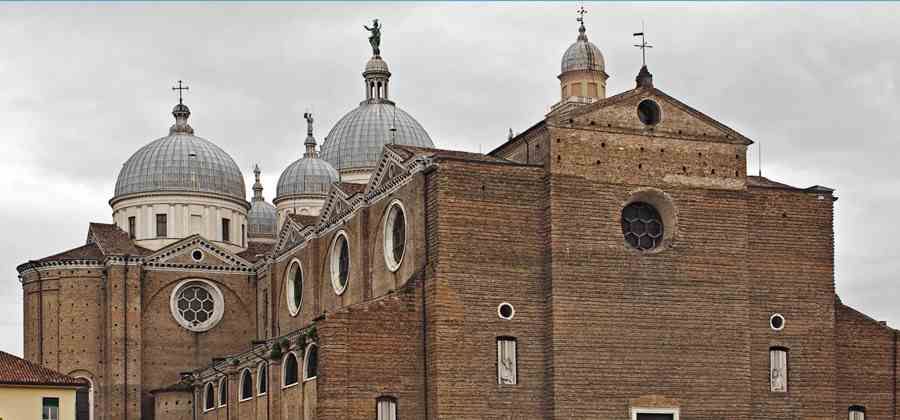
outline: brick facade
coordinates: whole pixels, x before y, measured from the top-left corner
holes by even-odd
[[[646,83],[633,90],[589,104],[565,107],[487,155],[389,144],[367,186],[335,183],[318,219],[287,217],[276,241],[264,255],[234,254],[194,235],[155,252],[134,247],[115,226],[91,225],[87,246],[19,266],[25,298],[25,350],[27,359],[66,373],[80,373],[96,383],[96,419],[373,419],[378,397],[395,397],[401,418],[454,419],[627,419],[638,409],[676,410],[682,420],[844,419],[850,406],[861,405],[870,419],[898,419],[898,332],[840,303],[834,291],[833,191],[823,187],[801,189],[745,174],[748,139]],[[186,279],[205,279],[222,291],[225,307],[221,321],[207,332],[194,332],[183,327],[171,316],[170,295]],[[660,212],[665,231],[659,248],[644,252],[633,249],[622,236],[621,209],[635,201],[650,203]],[[402,203],[405,219],[405,253],[395,272],[385,263],[385,219],[394,203]],[[343,234],[350,245],[347,290],[335,294],[332,278],[332,243]],[[498,337],[516,338],[516,385],[498,384]],[[775,347],[788,351],[788,392],[770,391],[769,350]],[[288,309],[287,272],[296,260],[303,271],[302,305],[295,316]],[[228,404],[204,410],[204,387],[211,382],[218,400],[220,378],[228,377]],[[643,125],[634,110],[644,99],[656,102],[663,116],[657,125]],[[287,353],[297,356],[299,383],[282,387]],[[318,347],[317,378],[302,377],[312,343]],[[252,398],[240,402],[241,374],[249,368],[254,383]],[[267,393],[257,395],[260,362],[268,366]],[[501,302],[516,308],[511,320],[497,316]],[[776,312],[785,318],[784,328],[776,332],[768,322]],[[198,263],[187,252],[201,248],[208,256]]]

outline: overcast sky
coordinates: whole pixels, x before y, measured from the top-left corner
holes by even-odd
[[[269,3],[163,3],[153,4],[0,3],[0,205],[4,210],[0,222],[0,279],[0,349],[22,354],[22,297],[15,269],[18,264],[84,244],[88,221],[111,222],[109,201],[121,164],[141,146],[167,133],[176,97],[169,88],[180,78],[191,87],[184,100],[192,109],[191,123],[198,135],[212,140],[233,156],[252,186],[252,164],[258,162],[263,170],[266,197],[271,200],[279,172],[302,154],[305,125],[301,113],[313,110],[320,142],[334,122],[364,98],[360,73],[371,52],[363,25],[378,17],[383,23],[382,54],[393,71],[391,97],[420,121],[440,148],[487,152],[504,141],[509,127],[520,132],[540,119],[558,97],[559,59],[576,35],[576,3]],[[897,280],[900,229],[893,217],[900,206],[900,174],[897,169],[898,141],[894,124],[900,123],[900,4],[803,3],[786,4],[587,3],[587,35],[605,54],[610,95],[632,88],[641,57],[631,38],[644,21],[652,49],[647,57],[657,87],[762,144],[764,176],[797,186],[824,185],[836,189],[836,288],[844,302],[896,327],[900,326],[900,285]],[[758,171],[754,145],[749,171]]]

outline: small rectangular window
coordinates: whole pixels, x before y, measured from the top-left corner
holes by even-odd
[[[42,409],[42,420],[59,420],[59,398],[44,397],[42,401],[43,408]]]
[[[167,214],[156,214],[156,237],[163,238],[167,237]]]
[[[788,369],[787,350],[782,348],[772,348],[770,351],[770,376],[771,392],[787,392],[788,386]]]
[[[498,359],[497,363],[498,371],[498,384],[504,385],[513,385],[517,383],[517,368],[516,339],[511,337],[499,337],[497,340],[497,353]]]
[[[241,246],[243,247],[247,246],[245,244],[245,237],[246,239],[245,232],[245,225],[242,224],[241,227]]]
[[[229,242],[230,240],[230,220],[226,218],[222,218],[222,241],[225,242]]]
[[[860,406],[851,406],[849,410],[849,420],[865,420],[865,409]]]
[[[128,232],[130,239],[135,239],[136,237],[136,218],[135,216],[132,216],[128,217]]]
[[[389,397],[385,397],[377,399],[377,420],[397,420],[397,404],[396,399]]]

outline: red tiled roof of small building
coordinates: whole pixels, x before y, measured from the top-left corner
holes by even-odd
[[[88,384],[85,380],[72,377],[38,365],[0,350],[0,384],[5,385],[43,386],[66,387],[80,387]]]
[[[98,246],[94,243],[89,243],[89,244],[81,246],[56,254],[42,258],[37,262],[59,261],[68,260],[103,260],[104,255]]]
[[[259,260],[272,251],[274,244],[270,243],[253,241],[249,241],[247,249],[236,255],[252,263],[254,263]]]
[[[89,230],[89,241],[93,240],[97,244],[104,255],[130,255],[137,256],[150,255],[152,251],[134,244],[127,232],[126,232],[114,224],[90,223]]]

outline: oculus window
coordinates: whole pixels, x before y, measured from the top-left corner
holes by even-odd
[[[331,279],[333,288],[336,294],[340,295],[347,289],[350,265],[349,254],[349,246],[345,232],[341,231],[336,235],[331,247],[330,256]]]
[[[406,220],[404,208],[399,201],[395,201],[389,207],[385,222],[383,235],[384,239],[384,253],[387,266],[390,271],[396,271],[400,266],[405,252],[406,238]]]
[[[299,260],[294,259],[289,266],[287,273],[286,284],[286,296],[288,308],[291,316],[295,316],[299,313],[302,304],[303,284],[303,271]]]
[[[626,241],[631,247],[641,251],[648,251],[656,248],[663,242],[663,224],[659,212],[650,204],[643,202],[634,202],[627,205],[622,211],[621,225],[623,234]]]
[[[204,332],[214,327],[222,318],[224,311],[224,303],[221,291],[212,283],[206,280],[197,279],[183,281],[174,289],[170,299],[170,308],[173,316],[182,327],[194,332]]]

